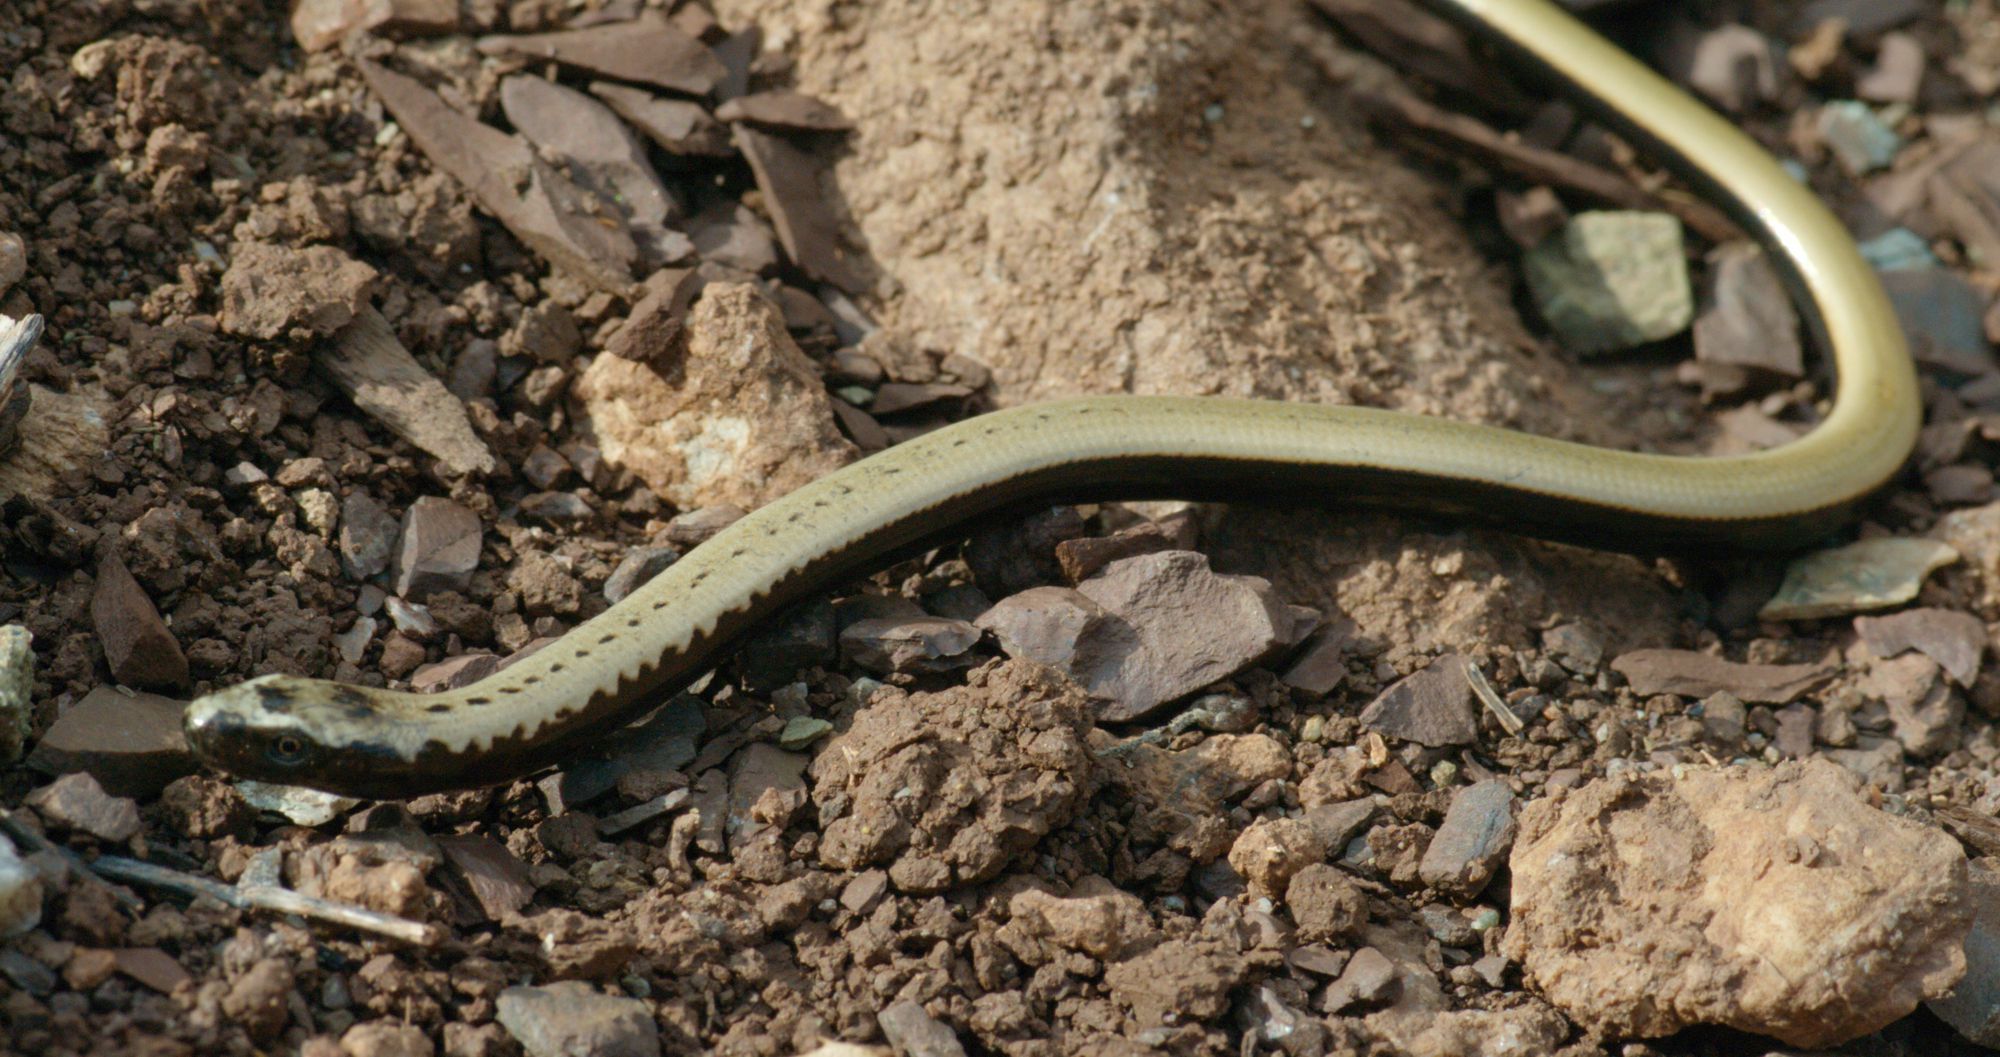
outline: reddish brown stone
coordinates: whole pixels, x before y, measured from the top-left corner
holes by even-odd
[[[151,797],[173,780],[193,773],[197,766],[187,746],[181,729],[182,702],[146,693],[127,694],[111,687],[99,687],[62,712],[28,757],[28,765],[49,775],[84,771],[96,778],[105,790],[120,796]]]
[[[409,681],[412,689],[418,692],[432,692],[463,687],[479,680],[499,669],[503,658],[490,654],[470,654],[453,657],[420,667],[411,674]]]
[[[438,34],[450,33],[458,28],[459,0],[298,0],[291,10],[290,25],[295,41],[307,52],[325,50],[353,32],[378,29],[389,33]]]
[[[76,831],[87,833],[107,842],[120,843],[134,836],[140,830],[140,820],[136,804],[131,799],[107,795],[92,776],[81,772],[65,776],[28,794],[22,801],[49,822]]]
[[[478,563],[483,529],[478,514],[451,500],[427,495],[415,501],[404,516],[395,569],[395,593],[416,601],[436,590],[463,590]]]
[[[91,606],[92,620],[114,679],[125,685],[153,689],[178,689],[187,686],[189,673],[185,655],[148,595],[114,552],[107,550],[98,567],[98,578]]]
[[[1166,550],[1189,550],[1194,544],[1193,522],[1189,519],[1179,517],[1162,522],[1144,521],[1105,537],[1085,537],[1057,542],[1055,550],[1056,558],[1066,579],[1073,584],[1083,581],[1118,559]]]
[[[581,190],[535,155],[522,141],[459,113],[418,82],[365,59],[358,63],[365,80],[405,131],[436,167],[454,177],[491,214],[532,250],[599,288],[619,294],[630,282],[638,247],[620,225],[607,225],[592,213]]]
[[[171,994],[183,983],[194,978],[174,957],[157,948],[123,948],[112,951],[117,970],[148,987],[165,994]]]
[[[1475,741],[1478,733],[1471,685],[1466,674],[1467,659],[1457,654],[1448,654],[1384,690],[1361,712],[1360,721],[1365,727],[1395,737],[1433,747],[1469,744]]]
[[[868,284],[839,246],[839,228],[822,189],[821,163],[813,155],[786,140],[741,124],[734,127],[736,140],[762,190],[780,241],[791,259],[804,273],[850,293],[860,293]]]
[[[517,912],[534,898],[535,888],[529,880],[527,867],[505,847],[490,837],[474,834],[458,836],[439,836],[436,840],[446,859],[459,873],[481,909],[489,919],[497,921]]]
[[[1626,678],[1635,692],[1644,695],[1671,693],[1700,699],[1724,691],[1750,703],[1786,704],[1832,677],[1834,668],[1823,664],[1777,665],[1740,664],[1707,654],[1684,650],[1648,649],[1628,652],[1613,660],[1612,669]]]
[[[728,73],[722,63],[708,47],[665,20],[644,17],[633,21],[559,32],[485,37],[476,42],[479,51],[488,55],[506,55],[535,60],[549,60],[620,80],[646,83],[696,96],[707,94]]]
[[[718,157],[734,155],[727,129],[699,104],[683,100],[663,98],[641,89],[604,82],[593,82],[589,90],[613,109],[621,118],[671,154]]]
[[[717,108],[715,115],[719,120],[731,122],[743,121],[762,126],[813,131],[843,131],[853,129],[853,123],[836,108],[815,97],[791,90],[776,90],[751,94],[728,100]]]
[[[505,78],[501,86],[501,99],[508,121],[546,156],[562,160],[569,176],[582,188],[595,194],[611,216],[622,219],[650,267],[686,259],[695,249],[686,235],[666,225],[683,212],[681,203],[654,171],[641,140],[608,106],[593,97],[528,73]]]
[[[1980,260],[1988,262],[2000,261],[2000,135],[1990,133],[1967,147],[1926,181],[1925,190],[1931,212]]]
[[[946,401],[961,400],[972,395],[973,390],[967,386],[944,383],[901,383],[891,382],[878,387],[874,400],[868,405],[872,415],[887,415],[924,407]]]
[[[1766,379],[1795,380],[1803,375],[1803,354],[1797,316],[1776,273],[1759,248],[1746,242],[1720,246],[1709,255],[1710,272],[1704,307],[1693,325],[1696,357],[1704,366],[1717,367]]]
[[[1348,635],[1337,627],[1320,633],[1300,650],[1297,656],[1284,671],[1282,678],[1286,684],[1313,694],[1328,694],[1343,681],[1346,675],[1346,659],[1352,643]]]
[[[1992,470],[1985,466],[1972,463],[1961,463],[1941,467],[1924,475],[1925,487],[1938,503],[1960,505],[1985,503],[1993,497],[1995,479]]]
[[[893,444],[890,436],[873,416],[842,399],[836,398],[830,404],[845,434],[864,452],[871,453],[885,449]]]
[[[1858,616],[1854,623],[1856,632],[1877,657],[1890,658],[1909,650],[1917,650],[1937,662],[1954,682],[1962,686],[1971,686],[1978,675],[1987,640],[1985,623],[1969,613],[1930,607],[1921,607],[1883,616]]]
[[[647,293],[632,309],[624,322],[605,344],[605,351],[620,357],[664,368],[685,349],[680,340],[688,312],[702,286],[694,269],[662,269],[646,281]]]

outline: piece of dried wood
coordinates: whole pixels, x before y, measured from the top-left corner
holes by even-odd
[[[1745,235],[1723,212],[1707,203],[1690,197],[1654,194],[1619,174],[1556,152],[1539,148],[1510,137],[1473,118],[1447,111],[1405,92],[1367,90],[1356,87],[1349,92],[1381,127],[1457,156],[1467,157],[1508,171],[1531,182],[1553,185],[1618,208],[1671,213],[1704,237],[1717,243],[1743,239]]]
[[[412,444],[437,458],[454,474],[490,473],[497,467],[493,456],[473,428],[462,403],[404,349],[387,320],[373,307],[365,307],[350,324],[317,348],[316,361],[323,372],[360,408]]]
[[[232,885],[139,860],[107,855],[98,857],[89,867],[100,877],[197,896],[208,896],[228,905],[244,909],[260,909],[308,917],[351,928],[374,932],[416,945],[435,946],[443,941],[444,933],[440,927],[345,903],[309,896],[275,884],[263,883]]]
[[[80,390],[64,393],[21,381],[18,371],[41,333],[41,316],[32,315],[16,320],[0,313],[0,500],[17,495],[43,501],[52,498],[64,477],[90,467],[109,448],[109,433],[105,421],[103,403],[95,394]]]

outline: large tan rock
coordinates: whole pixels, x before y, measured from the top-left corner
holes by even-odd
[[[1522,965],[1525,979],[1573,1019],[1591,1030],[1624,1037],[1660,1037],[1694,1024],[1719,1024],[1775,1037],[1795,1047],[1831,1046],[1879,1029],[1953,986],[1965,969],[1964,943],[1972,916],[1965,858],[1956,841],[1937,830],[1889,815],[1860,799],[1857,781],[1835,764],[1813,759],[1770,769],[1739,767],[1596,780],[1559,800],[1545,799],[1527,806],[1511,862],[1513,918],[1502,951]]]
[[[220,280],[221,308],[218,318],[224,332],[252,339],[324,337],[345,327],[364,309],[380,279],[374,268],[331,246],[292,247],[247,241],[233,248],[228,269]]]
[[[799,88],[837,106],[856,126],[835,168],[841,196],[868,251],[901,289],[883,305],[885,323],[924,347],[951,349],[990,365],[1008,402],[1085,392],[1222,393],[1385,404],[1479,419],[1522,418],[1559,428],[1560,417],[1534,395],[1551,369],[1506,330],[1505,292],[1489,279],[1432,194],[1364,130],[1350,109],[1322,102],[1326,82],[1285,40],[1320,32],[1297,5],[1241,4],[1223,19],[1203,0],[973,0],[940,19],[936,5],[910,0],[863,5],[843,15],[785,0],[723,0],[716,12],[731,27],[754,22],[798,57]]]
[[[1009,898],[1009,940],[1015,943],[1047,943],[1066,950],[1080,951],[1098,958],[1116,959],[1128,955],[1156,940],[1159,934],[1140,899],[1098,876],[1088,875],[1078,881],[1067,895],[1059,895],[1042,888],[1026,888]]]
[[[895,687],[877,691],[844,731],[823,745],[811,765],[812,794],[822,813],[821,863],[835,869],[856,871],[881,864],[898,890],[926,894],[990,879],[1052,831],[1071,821],[1090,794],[1094,762],[1083,737],[1092,726],[1086,697],[1061,675],[1030,662],[1010,661],[974,670],[964,685],[930,693],[909,694]]]
[[[752,285],[719,283],[706,287],[688,318],[685,354],[662,363],[642,364],[613,355],[597,356],[574,387],[609,463],[631,469],[664,499],[683,508],[729,504],[751,509],[844,465],[858,454],[836,427],[828,395],[807,358],[787,334],[781,315]]]

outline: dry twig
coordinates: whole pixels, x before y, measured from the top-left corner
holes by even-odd
[[[245,909],[262,909],[298,915],[388,936],[415,945],[434,946],[443,941],[443,932],[438,926],[311,896],[272,884],[231,885],[138,860],[115,856],[101,856],[90,867],[101,876],[195,896],[209,896],[228,905]]]
[[[1654,194],[1618,173],[1510,137],[1473,118],[1443,110],[1411,94],[1353,88],[1351,93],[1385,129],[1421,137],[1423,142],[1459,156],[1465,156],[1508,171],[1529,181],[1558,187],[1622,209],[1671,212],[1704,238],[1719,243],[1744,238],[1742,231],[1717,208],[1694,198]]]

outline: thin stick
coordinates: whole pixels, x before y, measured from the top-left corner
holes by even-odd
[[[1715,243],[1743,239],[1743,232],[1721,211],[1701,200],[1654,194],[1617,173],[1510,137],[1470,117],[1443,110],[1409,93],[1372,91],[1355,87],[1350,92],[1391,131],[1420,135],[1439,147],[1497,166],[1533,182],[1558,186],[1618,208],[1671,212],[1699,234]]]
[[[206,895],[237,908],[266,910],[315,918],[344,926],[374,932],[416,945],[435,946],[444,939],[440,927],[355,906],[310,896],[282,887],[264,884],[239,887],[133,859],[101,855],[91,866],[98,874],[118,880],[194,895]]]
[[[1525,722],[1507,705],[1478,666],[1467,661],[1465,665],[1467,679],[1476,696],[1501,725],[1506,734],[1512,736],[1519,735],[1525,726]]]

